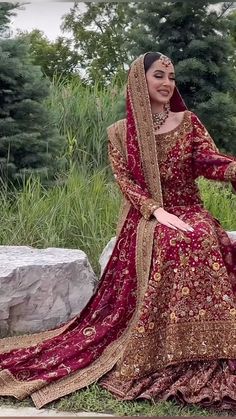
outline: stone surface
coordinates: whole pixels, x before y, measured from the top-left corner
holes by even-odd
[[[116,237],[113,237],[107,244],[104,249],[99,259],[99,261],[101,268],[101,274],[100,274],[101,276],[107,264],[110,257],[115,246],[116,241]]]
[[[56,417],[54,416],[67,417],[73,417],[77,416],[84,417],[101,417],[114,416],[108,414],[92,412],[69,412],[59,411],[55,409],[37,409],[33,407],[22,407],[16,408],[5,406],[0,406],[0,417],[27,417],[38,416],[45,417],[49,416]]]
[[[0,417],[27,417],[38,416],[45,417],[49,416],[53,417],[57,416],[64,417],[73,417],[77,416],[82,417],[101,417],[114,416],[108,414],[92,412],[82,412],[84,411],[76,412],[69,412],[59,411],[55,409],[37,409],[33,407],[22,407],[16,408],[5,406],[0,406]]]
[[[100,257],[99,261],[101,268],[101,276],[106,266],[113,251],[116,241],[116,237],[113,237],[108,243],[104,249]],[[236,231],[226,231],[233,243],[234,242],[236,241]]]
[[[0,333],[2,337],[10,334],[19,333],[36,332],[53,328],[71,318],[80,312],[89,300],[93,293],[96,282],[96,278],[87,257],[85,253],[79,250],[56,248],[39,249],[23,246],[0,246]]]
[[[229,236],[232,242],[235,242],[236,240],[236,231],[227,231],[227,233]]]

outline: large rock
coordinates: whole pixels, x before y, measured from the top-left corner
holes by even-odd
[[[96,284],[96,278],[87,257],[85,253],[79,250],[55,248],[37,249],[24,246],[0,246],[0,332],[1,336],[17,333],[23,333],[40,331],[53,328],[78,314],[86,304],[92,295]]]
[[[105,268],[112,253],[115,246],[116,241],[116,237],[112,237],[103,250],[101,255],[99,259],[99,263],[101,268],[101,276]]]
[[[227,231],[227,233],[230,238],[232,242],[236,242],[236,231]]]
[[[104,249],[100,257],[99,261],[101,268],[101,276],[107,264],[115,246],[116,241],[116,237],[112,237]],[[228,231],[226,232],[230,238],[232,242],[236,242],[236,231]]]

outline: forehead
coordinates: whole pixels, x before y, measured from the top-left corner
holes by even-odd
[[[172,63],[168,58],[168,60],[158,59],[160,60],[156,60],[150,67],[148,71],[149,71],[153,72],[158,70],[164,72],[162,71],[169,73],[174,73],[174,67]]]

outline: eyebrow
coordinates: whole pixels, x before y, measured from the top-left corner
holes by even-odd
[[[155,70],[153,74],[158,73],[156,72],[164,74],[166,73],[162,70]],[[171,75],[175,75],[175,73],[173,72],[168,73]]]

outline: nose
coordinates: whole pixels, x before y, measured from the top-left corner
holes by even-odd
[[[170,85],[170,81],[169,77],[165,77],[163,80],[163,85]]]

